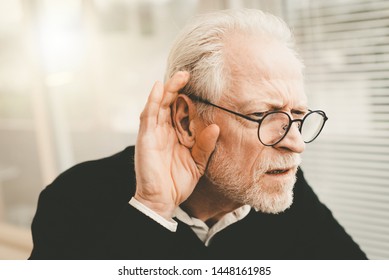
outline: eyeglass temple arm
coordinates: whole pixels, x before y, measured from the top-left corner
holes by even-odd
[[[262,120],[258,120],[254,119],[242,114],[217,105],[212,103],[209,101],[198,96],[192,95],[193,94],[187,96],[194,101],[200,102],[217,108],[232,114],[236,115],[253,122],[259,123]]]

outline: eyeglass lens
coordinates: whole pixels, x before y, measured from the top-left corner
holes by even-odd
[[[303,125],[301,129],[301,133],[304,141],[306,143],[312,142],[320,133],[325,121],[325,119],[323,115],[317,112],[314,112],[310,113],[305,117]]]
[[[261,142],[266,145],[273,145],[280,141],[285,135],[288,131],[291,121],[290,117],[286,113],[280,112],[278,113],[272,113],[265,116],[262,121],[259,128],[258,135]],[[301,130],[302,137],[305,143],[308,143],[312,141],[317,137],[321,130],[324,123],[324,116],[317,112],[312,112],[305,116]],[[297,122],[300,129],[301,122]]]

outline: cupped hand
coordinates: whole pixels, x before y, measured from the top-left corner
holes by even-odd
[[[219,126],[212,124],[202,130],[193,147],[189,149],[181,144],[178,140],[175,130],[172,125],[171,112],[171,105],[177,97],[179,90],[185,86],[189,79],[189,73],[181,71],[174,74],[172,78],[164,85],[160,82],[156,82],[149,96],[140,118],[140,126],[135,149],[135,167],[137,184],[135,198],[146,206],[165,218],[169,219],[173,216],[174,209],[189,197],[206,168],[209,158],[215,147],[219,132]]]

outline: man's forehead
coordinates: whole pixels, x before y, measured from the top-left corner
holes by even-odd
[[[264,109],[262,110],[287,108],[299,109],[303,110],[307,108],[307,97],[304,91],[303,79],[273,79],[269,80],[259,79],[255,81],[246,79],[236,83],[232,88],[232,91],[229,97],[231,101],[236,106],[242,109],[255,107]]]
[[[290,49],[282,43],[273,39],[260,36],[248,35],[250,36],[236,35],[228,40],[232,43],[226,48],[229,48],[227,60],[227,63],[230,68],[231,82],[230,86],[231,96],[231,101],[240,107],[240,105],[248,106],[252,103],[265,103],[272,107],[307,107],[307,99],[304,90],[304,84],[302,71],[303,65],[297,58],[291,49]]]
[[[226,46],[226,62],[231,74],[238,76],[256,76],[257,78],[272,79],[298,79],[302,78],[302,74],[303,64],[297,57],[294,51],[287,46],[282,42],[268,36],[262,35],[256,35],[252,34],[248,35],[240,34],[233,34],[228,40]]]

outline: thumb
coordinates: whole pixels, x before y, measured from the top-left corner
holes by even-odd
[[[216,124],[212,124],[207,127],[201,132],[192,149],[192,156],[202,177],[203,173],[204,174],[209,158],[213,151],[214,151],[219,134],[220,130]]]

